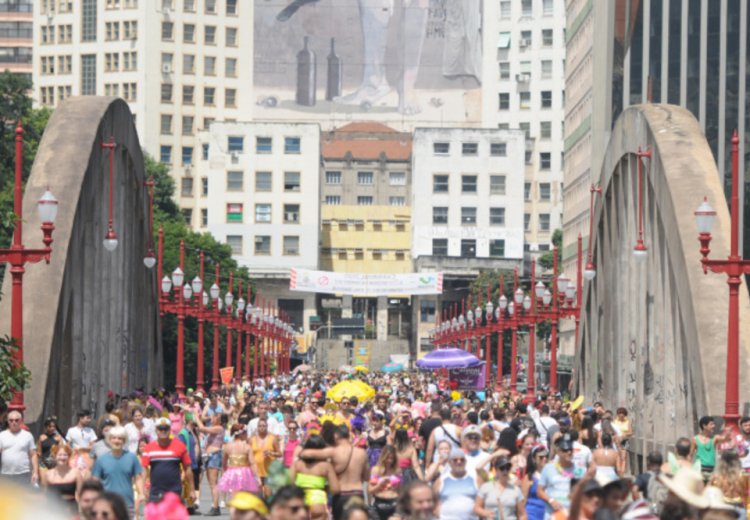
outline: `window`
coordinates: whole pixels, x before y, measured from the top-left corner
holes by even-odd
[[[448,239],[432,239],[432,256],[448,256]]]
[[[541,60],[541,75],[542,79],[548,79],[552,77],[553,71],[552,60]]]
[[[204,161],[208,161],[209,157],[209,145],[208,143],[204,143],[200,146],[202,146],[202,160]]]
[[[193,197],[193,178],[189,177],[183,177],[181,180],[181,197]]]
[[[433,153],[436,155],[448,155],[450,152],[450,143],[446,142],[434,142],[433,145]]]
[[[500,2],[500,19],[506,20],[511,18],[511,0],[504,0]]]
[[[551,153],[547,152],[543,152],[539,154],[540,165],[540,169],[543,170],[549,170],[551,167]]]
[[[229,15],[236,15],[238,14],[237,9],[238,0],[226,0],[226,14]]]
[[[489,241],[489,257],[505,257],[505,239],[493,239]]]
[[[205,3],[205,12],[208,14],[216,14],[217,10],[216,9],[216,0],[206,0]]]
[[[168,114],[162,114],[160,122],[160,131],[161,135],[172,135],[172,120],[173,116]]]
[[[209,76],[214,76],[216,67],[216,58],[211,56],[204,56],[204,75]]]
[[[461,221],[462,225],[476,225],[476,214],[477,212],[476,207],[461,207]]]
[[[331,185],[337,185],[341,184],[341,171],[326,171],[325,178],[326,184]]]
[[[72,43],[72,35],[73,33],[71,24],[68,24],[59,26],[58,31],[58,43],[65,44]]]
[[[539,214],[539,230],[542,231],[549,231],[550,229],[550,214],[546,213],[543,213]]]
[[[528,30],[523,30],[525,31],[521,31],[521,40],[520,45],[522,48],[525,47],[531,47],[532,45],[532,31]]]
[[[237,58],[225,58],[225,77],[237,77]]]
[[[420,299],[420,322],[425,323],[435,323],[436,304],[436,300],[430,300]]]
[[[286,256],[295,256],[299,255],[299,236],[283,236],[283,250],[282,254]]]
[[[97,37],[97,0],[82,0],[81,35],[81,40],[84,42],[96,41]]]
[[[462,155],[467,156],[476,156],[478,152],[478,143],[474,142],[463,142],[462,145]]]
[[[216,33],[216,26],[206,25],[204,29],[204,43],[207,45],[215,45]]]
[[[183,57],[183,74],[194,74],[195,70],[195,55],[185,54]]]
[[[182,146],[182,164],[183,166],[190,165],[192,164],[193,154],[193,147],[186,146]]]
[[[187,225],[190,226],[192,225],[192,209],[188,208],[185,208],[181,210],[181,212],[184,220]]]
[[[105,53],[105,72],[112,72],[119,71],[119,53]]]
[[[524,231],[528,231],[530,226],[531,215],[528,213],[524,213]]]
[[[373,176],[374,178],[373,172],[369,171],[362,171],[357,173],[358,185],[373,185]]]
[[[364,206],[369,206],[373,204],[373,197],[371,196],[358,196],[357,199],[357,205]]]
[[[549,121],[544,121],[540,122],[540,138],[545,140],[551,138],[551,133],[552,123]]]
[[[272,190],[272,172],[260,171],[255,173],[255,192],[264,192]]]
[[[477,193],[477,175],[462,175],[462,193]]]
[[[476,257],[476,240],[472,239],[461,239],[461,257],[466,258],[472,258]]]
[[[182,101],[184,105],[194,105],[194,86],[188,85],[183,85],[182,94]]]
[[[554,13],[554,7],[553,0],[543,0],[542,4],[543,6],[543,15],[546,16],[552,16]]]
[[[160,162],[163,163],[171,163],[171,157],[172,147],[167,145],[162,145],[160,148]]]
[[[237,46],[237,28],[233,28],[227,27],[225,30],[225,45],[228,47],[233,47]]]
[[[506,80],[510,79],[510,63],[506,61],[502,61],[504,62],[499,62],[499,78],[502,80]]]
[[[183,24],[183,43],[195,43],[195,24]]]
[[[439,225],[444,224],[448,224],[449,207],[433,207],[433,224],[437,224]]]
[[[244,150],[244,137],[240,136],[229,136],[227,140],[227,146],[228,152],[235,152],[242,153]]]
[[[183,0],[183,10],[186,12],[195,12],[195,0]]]
[[[206,177],[202,177],[201,180],[201,195],[205,197],[208,196],[208,178]]]
[[[70,86],[58,86],[58,99],[61,103],[63,101],[72,95],[72,87]]]
[[[182,116],[182,135],[192,135],[193,133],[194,120],[194,116]]]
[[[552,106],[552,92],[550,91],[542,91],[541,94],[541,108],[551,108]]]
[[[123,21],[123,38],[127,40],[137,40],[137,21]]]
[[[137,83],[134,82],[130,83],[123,83],[123,99],[126,101],[133,102],[137,100]],[[133,115],[134,121],[135,119],[135,115]]]
[[[551,29],[543,29],[542,32],[542,40],[543,46],[548,47],[552,46],[554,41],[553,38],[553,30]]]
[[[530,123],[528,122],[520,122],[519,125],[519,129],[524,131],[525,135],[525,139],[530,139]]]
[[[81,95],[96,95],[97,70],[96,69],[96,55],[94,54],[81,55]]]
[[[531,199],[531,183],[529,182],[525,182],[524,185],[524,200],[526,201],[530,201]]]
[[[506,143],[502,142],[495,142],[490,144],[490,155],[497,157],[503,157],[507,155],[507,148]]]
[[[243,223],[243,204],[239,203],[228,203],[226,206],[226,219],[228,223]]]
[[[255,255],[271,255],[271,237],[267,235],[255,235]]]
[[[406,186],[406,172],[389,172],[389,184],[392,186]]]
[[[115,83],[116,84],[105,84],[105,96],[110,96],[119,97],[119,84]]]
[[[508,93],[499,93],[498,96],[498,110],[509,110],[510,106],[510,94]]]
[[[162,22],[161,27],[161,39],[164,41],[172,41],[174,37],[174,22]]]
[[[256,154],[268,154],[272,153],[272,137],[256,137]]]
[[[208,223],[208,209],[202,207],[201,212],[201,227],[206,227]]]
[[[237,90],[233,88],[225,88],[225,107],[230,108],[236,107],[236,98]]]
[[[449,193],[449,175],[433,175],[433,193]]]
[[[492,226],[505,226],[505,208],[499,207],[490,207],[490,213],[489,224]]]
[[[503,175],[490,175],[490,193],[498,195],[505,195],[506,191],[506,177]]]
[[[511,40],[511,32],[500,32],[498,37],[497,48],[500,49],[506,50],[510,48]]]
[[[521,5],[522,3],[522,16],[527,17],[533,16],[532,15],[532,0],[522,0]]]
[[[298,137],[284,137],[284,154],[297,154],[301,153],[301,139]]]
[[[291,224],[299,224],[300,216],[300,204],[284,204],[283,209],[284,219],[284,223]]]
[[[389,205],[392,206],[405,206],[406,202],[405,197],[401,196],[390,196],[389,199]]]
[[[289,192],[296,192],[300,191],[300,172],[284,172],[284,191]]]
[[[521,109],[530,109],[531,93],[529,92],[520,92],[519,95],[519,105]]]
[[[137,69],[137,51],[133,51],[131,52],[123,52],[123,70],[128,71],[132,71]]]
[[[232,255],[243,255],[243,239],[242,235],[226,235],[226,241],[227,245],[229,245],[231,249]]]
[[[234,192],[240,192],[244,190],[243,171],[227,171],[227,191]]]
[[[255,204],[255,223],[271,223],[272,219],[272,204],[263,203],[261,204]]]
[[[325,204],[328,205],[340,205],[341,203],[341,197],[337,195],[329,195],[325,197]]]
[[[541,183],[539,184],[540,196],[540,200],[543,201],[550,201],[551,199],[551,184],[549,183]]]

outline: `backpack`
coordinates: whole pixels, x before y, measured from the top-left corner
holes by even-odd
[[[665,501],[669,493],[668,489],[661,481],[658,477],[660,472],[654,472],[648,482],[647,489],[647,498],[653,512],[658,515],[661,513]]]

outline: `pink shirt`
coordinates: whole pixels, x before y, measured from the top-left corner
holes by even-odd
[[[290,468],[293,462],[293,456],[295,448],[300,444],[300,440],[299,439],[295,440],[288,440],[285,446],[283,456],[283,462],[286,468]]]

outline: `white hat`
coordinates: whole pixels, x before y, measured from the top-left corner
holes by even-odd
[[[693,507],[700,509],[708,508],[709,500],[703,493],[704,487],[702,475],[693,469],[687,468],[680,468],[673,477],[667,475],[661,474],[657,477],[667,488],[679,498]]]
[[[702,496],[706,498],[708,504],[705,509],[714,510],[730,511],[734,512],[735,516],[739,517],[739,514],[736,508],[726,502],[725,497],[720,488],[713,486],[707,486],[704,491]]]

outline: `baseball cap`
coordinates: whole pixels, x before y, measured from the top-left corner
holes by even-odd
[[[470,425],[465,428],[464,429],[461,434],[461,438],[462,440],[468,436],[473,434],[481,436],[481,431],[478,426],[474,425]]]
[[[171,427],[171,422],[168,418],[164,417],[161,417],[155,420],[155,428],[166,427],[164,426],[172,428]]]

